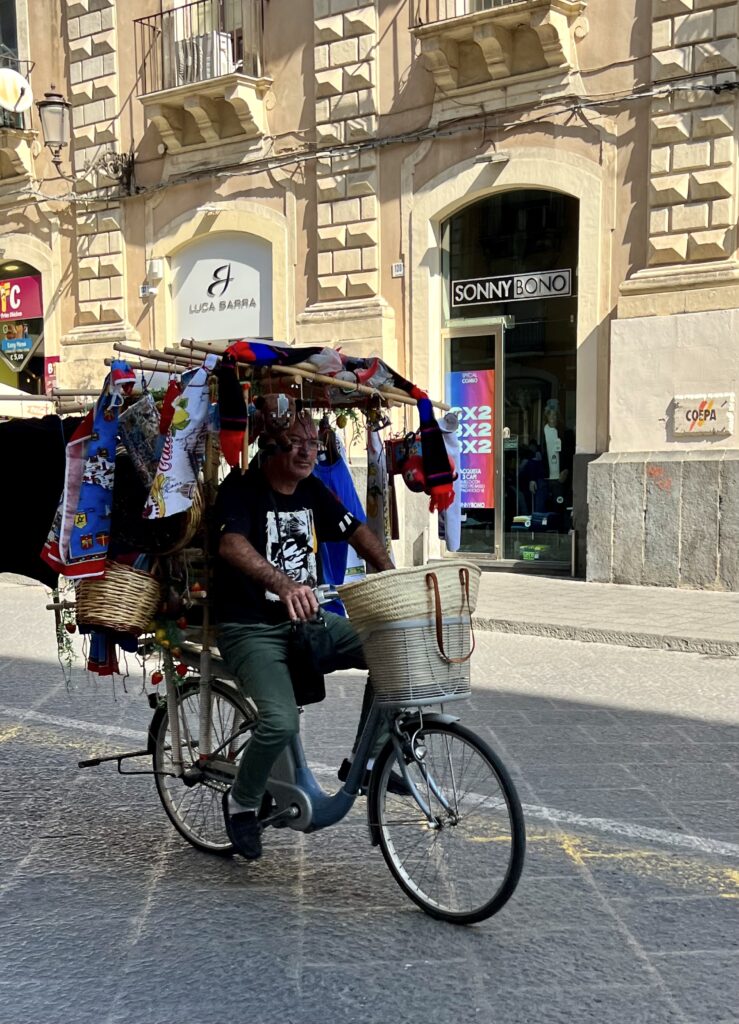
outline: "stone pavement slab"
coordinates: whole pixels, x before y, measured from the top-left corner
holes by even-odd
[[[479,629],[621,645],[729,656],[739,656],[739,593],[593,583],[567,578],[483,571],[474,624]]]

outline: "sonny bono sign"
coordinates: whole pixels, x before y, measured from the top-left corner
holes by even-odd
[[[456,308],[500,302],[528,301],[533,299],[570,297],[572,293],[571,271],[566,269],[547,272],[469,279],[451,282],[451,305]]]

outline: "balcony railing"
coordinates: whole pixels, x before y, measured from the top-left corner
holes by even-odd
[[[262,75],[262,0],[198,0],[189,4],[135,21],[137,65],[139,69],[139,95],[148,95],[237,73],[257,78]]]
[[[13,54],[9,52],[0,43],[0,68],[10,68],[16,71],[28,80],[34,66],[33,62],[20,60]],[[0,128],[9,128],[23,130],[30,126],[30,114],[16,113],[0,107]]]
[[[414,0],[412,16],[412,28],[453,19],[486,10],[490,10],[521,2],[521,0]]]

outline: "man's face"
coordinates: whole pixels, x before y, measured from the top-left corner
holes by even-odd
[[[318,451],[318,435],[315,427],[309,418],[298,418],[288,434],[288,438],[292,446],[290,452],[280,453],[277,457],[281,464],[280,468],[286,476],[296,480],[306,479],[312,472],[316,462]]]

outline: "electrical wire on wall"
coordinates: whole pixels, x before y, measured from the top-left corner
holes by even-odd
[[[118,202],[196,181],[257,175],[291,167],[296,169],[320,159],[359,154],[392,146],[414,144],[459,136],[467,132],[484,130],[503,131],[546,123],[558,124],[552,119],[563,116],[570,119],[581,116],[583,111],[625,106],[658,97],[668,99],[679,93],[711,92],[715,95],[739,90],[739,80],[731,80],[709,85],[692,81],[695,76],[688,76],[678,81],[620,93],[606,93],[587,98],[578,98],[566,101],[545,101],[519,108],[517,117],[510,119],[511,111],[481,112],[451,118],[436,125],[413,130],[319,149],[311,143],[282,153],[272,152],[247,164],[238,163],[228,166],[174,175],[157,185],[136,187],[133,191],[118,191],[109,186],[80,194],[72,190],[58,195],[47,194],[37,187],[28,187],[7,194],[27,197],[30,202],[57,202],[80,206],[103,201]],[[264,144],[272,151],[279,136],[264,136]],[[730,73],[739,74],[739,68],[733,68]]]

